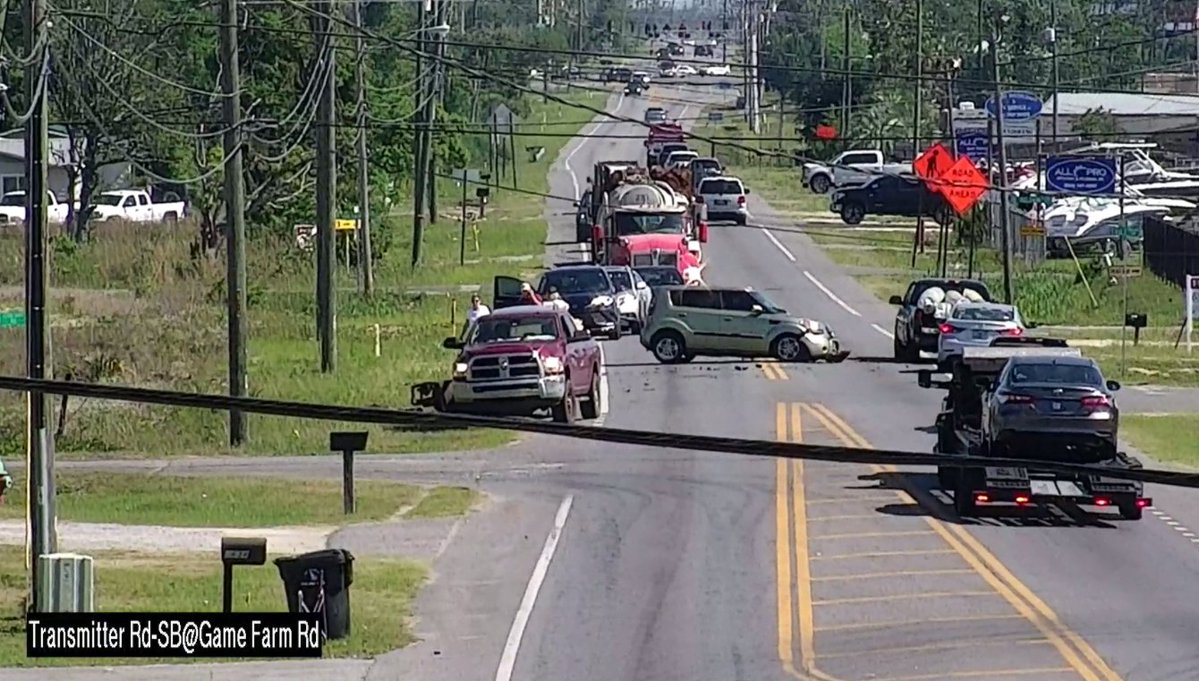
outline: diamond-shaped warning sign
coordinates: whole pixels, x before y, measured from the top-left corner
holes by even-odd
[[[968,157],[962,156],[941,175],[935,182],[944,198],[959,215],[963,215],[973,207],[988,188],[987,180]]]

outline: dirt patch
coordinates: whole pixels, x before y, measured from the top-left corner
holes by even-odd
[[[221,536],[250,536],[267,538],[268,550],[272,553],[302,553],[326,548],[328,536],[337,528],[329,527],[244,528],[186,528],[162,526],[59,522],[57,526],[60,551],[93,551],[114,550],[138,552],[189,553],[198,552],[214,554],[219,551]],[[0,545],[25,545],[25,523],[21,521],[2,521],[0,525]]]

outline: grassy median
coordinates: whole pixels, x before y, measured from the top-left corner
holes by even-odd
[[[96,608],[102,612],[219,612],[221,608],[221,565],[215,554],[208,556],[104,552],[94,553]],[[326,643],[324,657],[369,657],[410,644],[414,639],[410,622],[413,598],[428,576],[424,567],[411,561],[367,557],[357,559],[353,566],[354,580],[349,592],[352,612],[350,637]],[[190,661],[179,659],[28,659],[25,655],[25,629],[23,608],[26,574],[21,550],[0,551],[0,667],[176,663]],[[283,588],[276,568],[269,559],[266,566],[239,568],[235,577],[235,612],[270,612],[286,610]]]
[[[65,521],[195,527],[224,527],[333,526],[347,523],[383,520],[401,515],[406,518],[431,518],[463,515],[478,501],[478,493],[466,487],[430,487],[363,479],[355,482],[356,511],[350,518],[342,514],[341,480],[208,476],[173,476],[132,473],[84,473],[60,470],[56,477],[58,518]],[[24,480],[16,479],[14,490],[0,507],[0,519],[25,519]]]
[[[547,231],[543,213],[548,169],[569,137],[590,115],[567,106],[533,100],[520,145],[545,147],[541,158],[533,162],[523,148],[517,153],[520,190],[494,189],[485,216],[467,236],[466,265],[459,265],[458,202],[442,200],[438,220],[426,230],[425,264],[414,272],[410,266],[411,212],[398,208],[376,225],[376,243],[391,242],[376,270],[377,294],[367,300],[354,291],[355,273],[338,264],[337,369],[322,375],[315,335],[314,264],[312,255],[299,252],[290,234],[272,239],[253,230],[248,248],[249,390],[252,396],[322,403],[399,408],[408,406],[411,383],[446,378],[453,355],[440,347],[440,341],[460,328],[471,288],[489,292],[495,274],[521,275],[539,270]],[[78,380],[221,394],[227,386],[223,258],[190,257],[195,226],[101,226],[91,241],[81,245],[59,236],[51,242],[51,334],[55,376]],[[58,399],[54,399],[55,425],[62,424],[56,446],[62,459],[228,453],[227,416],[220,412],[68,398],[60,420]],[[351,424],[252,415],[247,453],[276,454],[325,453],[330,431],[363,429]],[[490,448],[512,441],[511,433],[488,430],[421,430],[371,426],[368,451],[400,453]],[[21,308],[23,248],[19,232],[0,236],[0,310]],[[22,395],[0,395],[0,456],[23,452],[25,407]],[[24,333],[21,328],[0,328],[0,374],[22,374]],[[603,93],[576,93],[570,98],[602,104]],[[441,180],[448,194],[453,181]]]
[[[1199,469],[1199,414],[1168,414],[1166,415],[1122,415],[1121,420],[1121,436],[1126,438],[1138,449],[1145,452],[1160,462]]]

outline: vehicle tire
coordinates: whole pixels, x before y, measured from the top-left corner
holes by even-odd
[[[826,194],[830,187],[831,182],[827,175],[819,174],[812,178],[809,184],[811,190],[817,194]]]
[[[747,217],[742,215],[736,216],[736,224],[740,226],[745,226],[747,223]]]
[[[800,336],[788,333],[781,335],[771,343],[771,355],[782,362],[810,362],[812,358],[809,350]]]
[[[1118,512],[1121,518],[1134,521],[1141,520],[1143,516],[1143,508],[1136,505],[1135,501],[1131,503],[1121,503],[1117,505]]]
[[[977,515],[977,507],[970,483],[972,477],[970,469],[960,469],[955,481],[953,497],[954,501],[954,508],[959,517],[965,518]]]
[[[622,336],[622,322],[618,321],[614,326],[612,330],[607,336],[609,340],[615,341],[619,340]]]
[[[846,203],[842,206],[840,214],[844,223],[851,225],[856,225],[861,223],[865,217],[865,208],[859,204],[850,202],[852,203]]]
[[[593,420],[599,417],[601,411],[600,370],[598,366],[594,366],[592,371],[593,375],[589,392],[584,401],[580,402],[580,411],[583,419]]]
[[[895,360],[900,361],[906,360],[908,353],[906,346],[896,337],[893,340],[893,356]]]
[[[937,467],[937,476],[940,489],[946,492],[953,492],[956,488],[956,469],[952,467]]]
[[[657,360],[663,364],[674,364],[688,361],[685,342],[681,334],[675,331],[667,330],[656,333],[651,342],[651,350]]]
[[[577,410],[576,400],[574,396],[570,393],[568,388],[567,393],[559,403],[554,404],[551,408],[551,417],[554,422],[570,424],[574,422]],[[566,378],[569,386],[569,377]]]

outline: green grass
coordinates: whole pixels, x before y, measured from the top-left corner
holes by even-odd
[[[493,275],[533,276],[540,268],[546,233],[543,198],[509,189],[498,189],[478,226],[477,244],[469,231],[466,266],[459,265],[459,223],[445,216],[426,228],[423,267],[411,269],[411,211],[399,209],[377,221],[377,243],[390,245],[376,269],[377,293],[368,300],[354,291],[354,273],[338,265],[337,366],[333,373],[321,374],[315,332],[314,257],[298,252],[288,237],[273,240],[254,231],[247,248],[249,291],[248,385],[251,396],[356,406],[407,407],[412,383],[445,379],[454,354],[439,347],[442,339],[459,331],[470,293],[413,294],[410,290],[472,285],[489,297]],[[194,225],[170,229],[158,225],[101,230],[89,244],[55,240],[52,249],[51,337],[56,377],[208,393],[227,392],[222,257],[189,257]],[[228,454],[227,416],[221,412],[71,399],[67,401],[64,434],[55,441],[61,458],[151,457]],[[483,429],[422,430],[250,415],[247,454],[325,454],[330,430],[366,430],[371,434],[367,452],[402,453],[493,448],[513,440],[511,433]],[[537,193],[547,192],[547,171],[568,138],[531,136],[517,141],[519,187]],[[22,245],[18,234],[0,237],[0,308],[20,306]],[[526,132],[567,133],[590,115],[562,105],[532,100]],[[24,398],[0,395],[0,457],[24,451]],[[0,328],[0,373],[15,375],[24,372],[23,330]],[[531,163],[522,146],[544,145],[542,159]],[[570,98],[600,104],[603,93],[575,93]],[[457,213],[457,204],[442,200],[438,213]],[[517,263],[497,259],[510,256],[531,256]],[[452,180],[443,180],[443,193],[452,194]],[[375,325],[379,330],[379,353],[376,357]]]
[[[292,525],[331,525],[388,519],[403,511],[406,517],[441,517],[464,514],[477,499],[476,491],[457,487],[423,487],[386,481],[360,480],[355,482],[356,512],[351,518],[342,514],[341,478],[321,480],[260,478],[256,477],[176,476],[136,473],[105,473],[61,471],[56,475],[58,516],[65,521],[136,524],[190,527],[268,527]],[[24,480],[15,480],[15,487],[0,507],[0,519],[25,518]]]
[[[1121,417],[1121,435],[1126,438],[1138,449],[1145,452],[1160,461],[1199,469],[1199,415],[1194,414],[1178,415],[1127,415]]]
[[[96,610],[103,612],[218,612],[221,608],[221,563],[217,560],[198,560],[194,555],[144,554],[101,552],[95,554]],[[354,581],[350,588],[352,615],[350,635],[346,639],[326,642],[323,656],[365,658],[411,644],[415,639],[411,628],[412,600],[428,576],[424,567],[412,561],[366,557],[354,561]],[[214,659],[30,659],[25,656],[25,626],[22,605],[25,594],[26,573],[21,550],[0,552],[0,667],[142,664],[219,661]],[[234,611],[244,612],[286,611],[283,589],[276,568],[269,560],[266,566],[241,568],[236,574]]]

